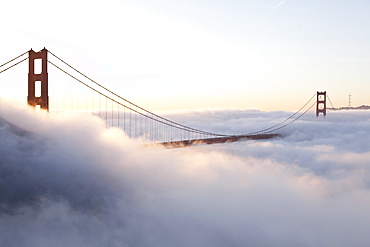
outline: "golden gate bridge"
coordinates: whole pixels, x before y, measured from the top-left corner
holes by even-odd
[[[299,119],[316,105],[316,117],[320,114],[326,115],[326,98],[331,103],[326,92],[317,92],[295,113],[275,125],[255,131],[240,134],[216,133],[187,126],[156,114],[137,105],[90,78],[53,53],[44,48],[38,52],[30,50],[0,65],[0,97],[23,102],[38,109],[55,112],[71,112],[88,113],[103,119],[107,127],[117,127],[123,130],[129,138],[141,139],[146,143],[152,143],[161,144],[168,147],[177,147],[195,144],[207,144],[233,142],[245,139],[267,139],[281,136],[280,131]],[[24,87],[28,66],[28,87]],[[23,62],[28,60],[28,64]]]

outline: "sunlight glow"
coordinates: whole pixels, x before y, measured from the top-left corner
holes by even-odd
[[[214,3],[207,7],[200,3],[193,2],[185,3],[177,1],[169,5],[163,0],[154,4],[147,1],[135,2],[120,0],[80,0],[76,1],[68,0],[62,2],[41,0],[29,1],[20,0],[7,2],[7,11],[2,11],[0,31],[3,36],[0,44],[9,48],[3,54],[17,53],[21,50],[46,48],[62,56],[77,68],[121,95],[154,110],[174,107],[184,108],[213,107],[256,107],[266,110],[294,110],[313,93],[318,90],[327,90],[336,106],[346,105],[348,90],[353,93],[353,105],[368,104],[369,76],[367,72],[369,51],[366,47],[369,37],[365,35],[366,25],[365,3],[355,3],[356,12],[347,11],[348,18],[339,17],[341,8],[346,9],[347,3],[337,4],[326,13],[327,7],[317,2],[297,4],[291,1],[276,1],[272,3],[254,1],[246,3],[239,1]],[[7,23],[15,12],[23,17]],[[323,22],[329,18],[333,23]]]

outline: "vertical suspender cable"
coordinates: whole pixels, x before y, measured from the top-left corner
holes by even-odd
[[[108,119],[107,113],[108,109],[108,99],[109,98],[105,97],[106,101],[105,108],[105,112],[106,126],[107,129],[108,125],[108,121],[107,123]]]

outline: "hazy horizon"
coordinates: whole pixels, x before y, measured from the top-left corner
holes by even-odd
[[[45,47],[62,58],[87,75],[120,95],[152,110],[195,109],[200,107],[241,108],[255,107],[266,111],[277,110],[292,110],[300,107],[301,102],[317,91],[328,91],[335,106],[347,106],[348,94],[352,94],[352,105],[369,104],[370,78],[368,71],[370,64],[369,34],[370,26],[370,3],[366,1],[312,1],[270,0],[266,1],[252,0],[237,0],[197,1],[161,0],[154,2],[147,0],[134,1],[130,0],[76,0],[54,1],[38,0],[32,1],[17,0],[4,2],[0,12],[0,61],[6,61],[19,54],[32,48],[37,51]]]

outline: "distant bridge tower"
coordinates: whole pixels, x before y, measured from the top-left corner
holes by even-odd
[[[28,85],[28,96],[27,98],[28,104],[35,107],[39,105],[41,109],[49,110],[48,84],[47,60],[47,51],[45,48],[40,51],[36,52],[31,49],[29,52],[29,62]],[[40,73],[35,73],[35,60],[41,60],[41,69]]]
[[[351,96],[352,96],[350,92],[348,96],[349,98],[348,103],[348,107],[351,107]]]
[[[317,90],[317,94],[316,111],[316,116],[318,117],[320,113],[323,113],[324,116],[326,116],[326,91],[322,92],[318,92]]]

